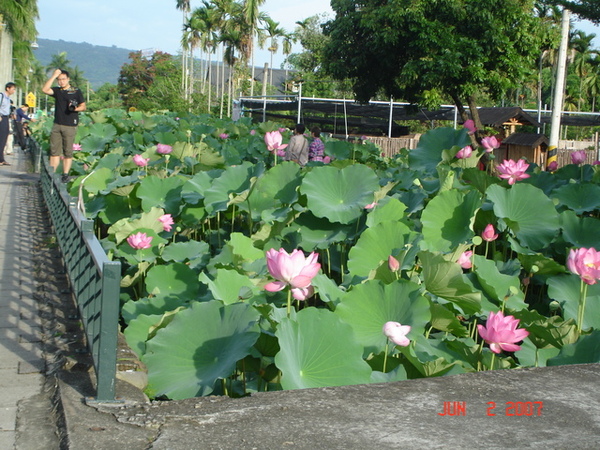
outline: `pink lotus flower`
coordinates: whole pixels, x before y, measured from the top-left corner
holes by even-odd
[[[289,144],[282,144],[282,134],[278,131],[273,131],[265,133],[265,142],[269,151],[282,150],[286,148]]]
[[[496,149],[500,147],[500,143],[496,137],[494,136],[490,136],[488,137],[483,137],[481,143],[487,153],[491,153],[494,149]]]
[[[408,346],[410,344],[410,340],[406,336],[411,330],[411,326],[406,325],[402,325],[398,322],[388,321],[384,325],[382,330],[385,336],[392,342],[397,345],[404,347]]]
[[[365,209],[369,210],[374,208],[379,203],[375,202],[373,202],[369,204],[364,206],[364,210]]]
[[[323,159],[323,163],[325,164],[329,164],[331,162],[331,158],[329,156],[325,156]]]
[[[558,164],[556,160],[553,160],[547,167],[547,171],[553,172],[557,170],[558,168]]]
[[[500,174],[499,177],[508,180],[509,185],[513,185],[517,181],[525,179],[530,177],[530,175],[525,173],[529,165],[524,160],[520,159],[516,162],[512,160],[506,160],[501,164],[497,166],[497,169]]]
[[[486,326],[481,325],[477,325],[479,334],[484,341],[490,345],[490,350],[495,353],[500,353],[502,350],[512,352],[518,351],[521,347],[515,343],[521,341],[530,333],[524,329],[518,329],[519,320],[510,315],[505,317],[501,311],[497,313],[490,313],[486,322]]]
[[[281,127],[280,129],[279,127],[279,132],[282,133],[286,132],[288,130],[285,128]]]
[[[168,154],[172,152],[173,150],[172,146],[165,144],[160,144],[160,142],[157,146],[157,153],[162,154]]]
[[[254,129],[253,128],[250,132],[250,135],[254,136],[256,134],[256,130]]]
[[[399,262],[396,258],[391,255],[388,258],[388,265],[389,269],[393,272],[397,272],[399,270],[400,266]]]
[[[463,125],[468,131],[468,134],[472,135],[473,134],[474,134],[477,129],[475,126],[474,121],[470,119],[466,121],[465,121]]]
[[[578,165],[584,163],[586,160],[587,155],[585,150],[578,150],[580,151],[575,151],[571,153],[571,157],[572,163]]]
[[[219,138],[224,139],[224,140],[229,138],[229,135],[226,133],[221,133],[219,136]]]
[[[169,232],[170,232],[174,223],[173,219],[171,215],[172,214],[165,214],[161,216],[157,219],[163,224],[163,230]]]
[[[462,253],[458,259],[457,262],[463,269],[470,269],[472,266],[472,261],[471,259],[473,255],[473,251],[468,250]]]
[[[284,157],[286,154],[285,150],[277,150],[277,155],[281,157]]]
[[[138,232],[138,233],[130,235],[126,240],[131,247],[135,249],[145,249],[150,248],[153,237],[149,236],[142,232]]]
[[[280,291],[289,285],[293,296],[296,300],[304,300],[309,297],[315,292],[311,285],[312,279],[318,272],[321,266],[317,261],[318,254],[313,252],[306,258],[301,250],[295,249],[290,255],[283,249],[277,250],[271,249],[266,252],[267,266],[270,273],[277,281],[267,283],[264,288],[270,292]]]
[[[81,151],[82,149],[81,145],[76,143],[74,143],[72,147],[72,150],[75,151]]]
[[[481,235],[484,241],[491,242],[497,239],[498,235],[495,231],[495,229],[493,225],[492,224],[488,224],[484,230]]]
[[[456,158],[461,159],[465,159],[470,157],[473,151],[472,147],[470,146],[466,146],[464,147],[456,153]]]
[[[600,252],[598,252],[593,248],[580,248],[578,249],[572,249],[569,254],[567,260],[567,266],[570,271],[580,277],[582,281],[589,285],[596,284],[597,280],[600,279]]]
[[[136,165],[140,167],[144,167],[147,166],[150,160],[150,158],[143,158],[143,156],[139,154],[137,154],[133,156],[133,161]]]

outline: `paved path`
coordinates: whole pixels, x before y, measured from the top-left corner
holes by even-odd
[[[7,156],[11,166],[0,166],[0,449],[13,449],[18,439],[17,421],[24,402],[39,395],[44,383],[45,363],[42,352],[42,334],[37,302],[34,297],[35,290],[33,252],[34,240],[31,234],[39,231],[31,219],[32,210],[31,206],[36,203],[38,175],[29,172],[26,155],[20,152]]]

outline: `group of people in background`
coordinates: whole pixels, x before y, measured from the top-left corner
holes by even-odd
[[[320,138],[321,131],[319,127],[316,126],[311,129],[311,133],[312,139],[310,144],[304,134],[306,129],[304,125],[299,123],[295,126],[293,135],[290,139],[286,152],[285,161],[293,161],[303,166],[309,161],[323,161],[324,155],[324,144]]]
[[[28,122],[36,120],[28,115],[29,106],[25,104],[18,108],[14,107],[11,97],[16,90],[16,83],[10,82],[5,85],[4,93],[0,93],[0,166],[10,166],[10,163],[6,161],[5,156],[12,153],[15,138],[19,146],[24,150],[27,144],[26,141],[30,134],[28,127]]]

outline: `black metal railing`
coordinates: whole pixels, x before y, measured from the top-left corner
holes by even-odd
[[[75,205],[75,199],[68,194],[65,186],[53,172],[44,157],[40,165],[40,175],[43,194],[63,256],[67,272],[85,331],[89,350],[93,358],[97,382],[96,401],[113,401],[115,397],[115,387],[120,286],[121,272],[121,263],[108,260],[104,250],[94,234],[94,222],[87,220]],[[29,148],[33,155],[41,155],[39,146],[33,139]]]

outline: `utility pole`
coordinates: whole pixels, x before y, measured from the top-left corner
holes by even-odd
[[[570,11],[567,9],[563,9],[562,16],[561,41],[558,59],[557,76],[555,86],[555,90],[554,101],[552,110],[551,125],[551,130],[549,142],[547,162],[547,167],[553,162],[557,161],[557,152],[560,130],[561,117],[563,106],[563,102],[565,82],[566,64],[570,22]]]

